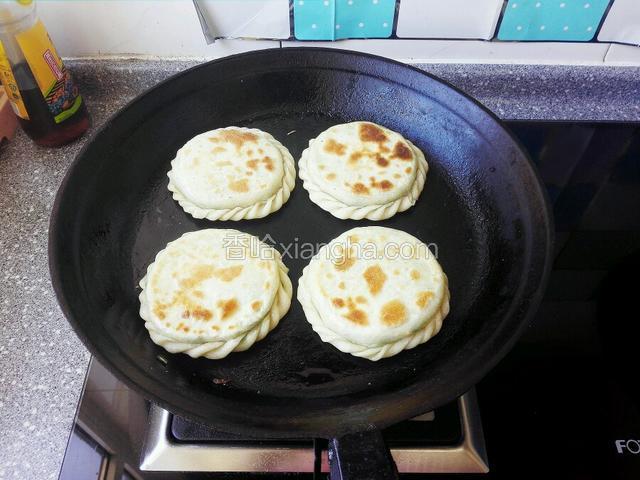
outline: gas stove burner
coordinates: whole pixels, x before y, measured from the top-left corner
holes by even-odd
[[[250,439],[219,432],[176,416],[153,404],[149,414],[149,424],[140,467],[141,471],[168,472],[197,472],[292,473],[329,472],[326,440],[315,439],[269,440]],[[475,392],[471,390],[455,402],[413,419],[390,427],[383,432],[400,473],[488,473],[488,465],[481,422]]]

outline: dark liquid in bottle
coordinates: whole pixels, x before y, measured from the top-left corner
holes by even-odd
[[[39,145],[48,146],[58,146],[68,143],[83,134],[89,128],[89,118],[84,99],[79,109],[70,117],[57,124],[41,92],[36,83],[28,66],[24,62],[14,66],[13,71],[29,116],[29,120],[18,118],[25,133]]]

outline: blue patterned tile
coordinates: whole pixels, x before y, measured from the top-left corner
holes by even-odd
[[[387,38],[391,36],[392,32],[395,13],[396,0],[336,0],[336,38]]]
[[[335,0],[294,0],[294,33],[296,39],[303,40],[335,40]]]
[[[395,13],[396,0],[294,0],[294,24],[295,38],[302,40],[333,40],[349,38],[386,38],[391,37]]]
[[[594,36],[610,0],[508,0],[498,34],[498,40],[545,41],[590,41]]]

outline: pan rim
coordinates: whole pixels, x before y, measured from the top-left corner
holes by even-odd
[[[62,311],[75,332],[95,357],[128,385],[156,403],[177,414],[205,423],[213,423],[211,419],[183,409],[164,400],[162,396],[169,388],[140,374],[135,380],[110,358],[102,353],[96,344],[84,333],[72,312],[67,294],[63,291],[61,273],[56,267],[60,262],[58,255],[62,223],[55,221],[59,216],[66,189],[81,159],[94,140],[106,130],[114,119],[128,110],[142,97],[162,87],[167,83],[213,64],[220,64],[250,56],[271,55],[276,51],[284,55],[307,51],[317,52],[322,51],[334,54],[368,58],[414,71],[429,78],[455,92],[469,101],[492,119],[494,123],[504,131],[526,160],[525,167],[535,180],[536,193],[543,203],[544,234],[545,248],[542,253],[544,260],[535,290],[528,297],[528,310],[523,315],[517,328],[510,329],[500,347],[489,355],[487,349],[478,351],[478,361],[483,361],[482,368],[478,368],[475,361],[467,360],[465,368],[457,368],[455,377],[466,379],[450,385],[448,390],[458,396],[478,381],[501,360],[512,347],[531,320],[541,301],[551,269],[554,236],[549,198],[540,178],[539,174],[528,153],[506,125],[492,112],[483,105],[446,81],[410,65],[374,55],[333,48],[309,47],[269,49],[238,54],[199,64],[166,79],[137,96],[113,114],[88,137],[66,172],[55,197],[50,217],[48,250],[51,281]],[[417,385],[412,384],[386,393],[369,402],[373,402],[386,410],[383,415],[371,416],[370,423],[381,427],[422,413],[425,393],[419,388],[413,393],[410,403],[394,397]],[[295,433],[307,433],[322,436],[331,436],[337,432],[324,430],[321,423],[315,418],[306,423],[316,423],[313,427],[298,425],[304,421],[290,422],[285,425],[265,424],[264,419],[248,426],[245,421],[237,422],[227,415],[226,421],[216,421],[215,424],[227,426],[229,431],[255,435],[285,437]],[[430,404],[442,404],[449,400],[450,393],[445,399],[442,395],[428,395]],[[345,426],[347,430],[362,428],[360,424]],[[345,411],[331,413],[344,419]],[[349,409],[357,409],[359,404],[353,404]],[[326,412],[325,418],[330,416],[330,412]],[[141,367],[135,365],[142,374]],[[421,392],[423,397],[416,398]],[[523,282],[524,289],[528,283]]]

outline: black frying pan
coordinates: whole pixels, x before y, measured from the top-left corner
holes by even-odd
[[[143,395],[171,411],[225,431],[255,436],[319,436],[332,438],[352,432],[381,428],[447,403],[474,385],[510,348],[527,323],[539,301],[549,269],[552,235],[549,210],[541,183],[525,153],[496,117],[470,98],[441,81],[413,68],[374,56],[330,49],[288,48],[249,53],[211,62],[174,76],[133,101],[100,129],[73,162],[58,193],[51,218],[49,254],[52,280],[62,308],[79,336],[102,363]],[[256,127],[275,135],[297,159],[309,140],[333,124],[356,120],[370,120],[402,133],[426,153],[431,167],[423,194],[414,208],[377,224],[405,230],[428,243],[437,243],[439,260],[449,277],[452,309],[440,333],[428,343],[379,362],[356,358],[321,342],[306,321],[297,300],[276,329],[248,351],[214,361],[169,354],[152,343],[138,314],[137,284],[158,251],[185,232],[208,227],[234,227],[261,237],[268,233],[277,243],[326,242],[348,229],[374,222],[338,220],[311,203],[300,181],[284,208],[260,221],[216,222],[194,220],[173,201],[167,187],[167,171],[177,149],[197,133],[230,125]],[[285,257],[294,286],[308,260]]]

